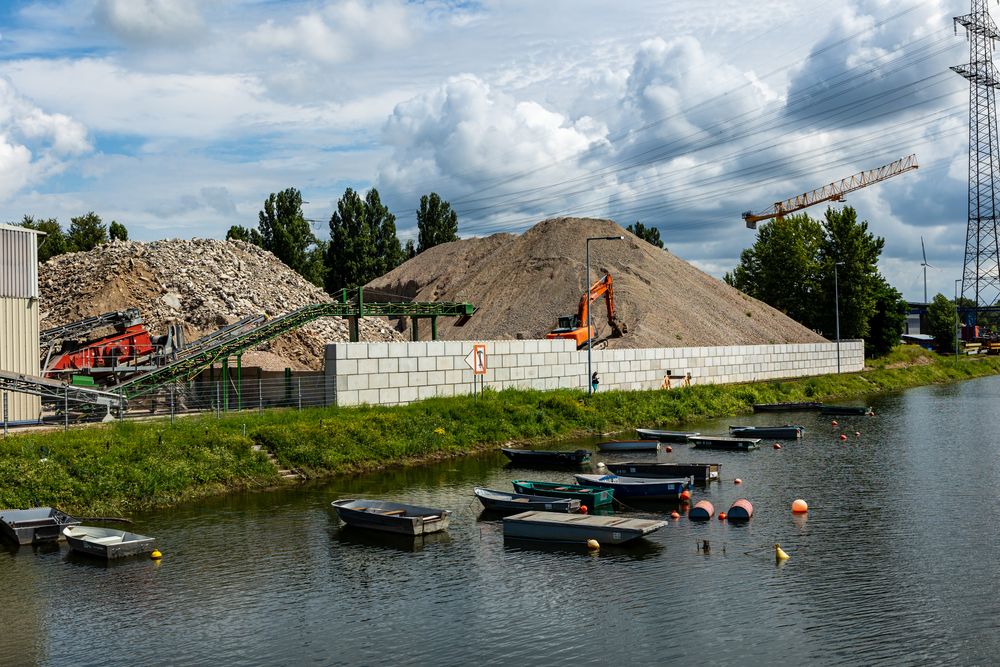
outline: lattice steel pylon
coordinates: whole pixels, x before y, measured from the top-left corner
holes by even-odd
[[[955,30],[959,24],[966,29],[970,47],[970,62],[950,68],[970,81],[969,114],[969,163],[968,222],[961,295],[974,299],[977,307],[993,306],[1000,295],[1000,243],[998,239],[997,200],[1000,195],[1000,144],[997,125],[995,91],[1000,82],[992,57],[995,42],[1000,36],[989,13],[988,0],[971,0],[971,13],[954,18]],[[974,311],[967,319],[967,324],[976,324]]]

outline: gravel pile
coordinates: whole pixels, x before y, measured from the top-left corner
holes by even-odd
[[[138,307],[147,326],[154,335],[164,333],[168,323],[181,323],[188,342],[233,322],[261,312],[269,317],[285,314],[305,305],[332,300],[323,290],[310,284],[267,251],[245,242],[198,239],[149,242],[115,241],[89,251],[57,256],[39,266],[41,326],[42,330],[106,312]],[[324,344],[349,340],[348,321],[326,317],[260,347],[288,361],[291,368],[322,369]],[[380,318],[364,318],[361,327],[361,340],[372,341],[405,340]]]
[[[609,272],[612,276],[618,313],[629,329],[625,337],[608,341],[611,347],[638,348],[823,342],[823,338],[771,307],[744,294],[671,254],[634,236],[611,220],[560,218],[543,221],[521,235],[503,234],[437,245],[367,286],[374,289],[421,301],[469,301],[479,310],[463,328],[454,327],[447,317],[438,321],[439,338],[458,340],[482,339],[541,338],[557,324],[557,316],[575,313],[588,284],[585,275],[585,238],[597,236],[625,236],[625,241],[592,241],[590,249],[592,282]],[[594,303],[593,321],[601,337],[610,332],[603,300]]]

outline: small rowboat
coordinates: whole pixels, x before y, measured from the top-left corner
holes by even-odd
[[[612,474],[607,475],[585,474],[575,475],[576,481],[582,485],[613,489],[615,498],[622,499],[660,499],[677,500],[690,483],[690,478],[677,479],[624,477]]]
[[[579,512],[581,503],[578,499],[511,493],[476,487],[473,491],[486,510],[502,512],[547,511],[570,513]]]
[[[59,510],[49,507],[38,507],[30,509],[0,510],[0,528],[4,535],[19,545],[25,545],[42,542],[55,542],[63,537],[62,531],[66,526],[78,525],[80,521]]]
[[[821,409],[824,405],[820,402],[780,402],[777,403],[754,404],[752,408],[754,412],[804,411],[813,411]]]
[[[636,441],[614,441],[599,443],[596,447],[601,451],[607,452],[622,451],[657,451],[661,448],[658,440],[638,440]]]
[[[713,449],[733,451],[751,451],[759,448],[760,438],[741,438],[725,436],[697,436],[689,439],[696,448]]]
[[[596,540],[602,545],[620,544],[643,536],[655,531],[666,525],[665,521],[607,516],[598,516],[531,511],[503,518],[504,537],[559,543],[585,544],[590,540]]]
[[[589,450],[580,449],[572,451],[531,450],[502,448],[501,450],[510,460],[512,464],[529,467],[573,466],[589,462],[592,454]]]
[[[145,536],[129,532],[107,528],[88,526],[68,526],[63,530],[63,534],[72,550],[85,554],[109,560],[142,554],[150,553],[157,547],[155,538]]]
[[[444,530],[448,527],[450,511],[381,500],[357,499],[339,499],[331,503],[336,510],[340,519],[350,526],[414,536],[426,534]]]
[[[730,435],[737,437],[751,437],[773,439],[796,439],[801,438],[805,429],[801,426],[795,425],[782,425],[780,426],[729,426]]]
[[[570,484],[563,484],[550,482],[515,480],[512,483],[516,492],[527,495],[538,495],[579,500],[584,505],[591,509],[612,504],[613,490]]]
[[[653,429],[635,428],[636,432],[641,439],[646,440],[656,440],[661,442],[686,443],[689,437],[699,435],[699,432],[691,432],[673,431]]]
[[[831,406],[823,406],[820,410],[821,414],[830,416],[833,415],[841,416],[858,415],[864,415],[873,414],[872,408],[867,406]]]
[[[607,471],[622,476],[653,478],[678,478],[691,477],[695,483],[706,483],[710,481],[716,481],[720,479],[721,463],[665,463],[625,462],[606,464]]]

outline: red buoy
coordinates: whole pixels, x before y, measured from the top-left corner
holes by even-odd
[[[832,420],[831,423],[831,425],[835,427],[838,426],[838,422],[836,420]]]
[[[839,436],[840,440],[847,440],[847,436],[846,434],[842,434]]]
[[[589,513],[588,512],[588,507],[585,505],[581,505],[580,508],[580,513],[585,514]]]
[[[676,511],[672,511],[670,515],[672,519],[676,520],[680,518],[680,514]]]
[[[735,478],[734,480],[734,484],[741,484],[742,482],[743,481],[739,478]]]
[[[718,519],[721,521],[726,520],[727,516],[728,515],[724,512],[720,512],[718,515]]]
[[[728,511],[727,516],[730,521],[749,520],[753,513],[753,506],[747,499],[739,499],[734,501]]]
[[[692,497],[691,496],[690,492],[687,490],[683,490],[679,496],[681,500],[688,500]]]
[[[773,449],[780,449],[782,448],[780,444],[778,443],[774,443],[773,445]]]
[[[713,505],[708,500],[701,500],[689,511],[688,518],[694,520],[709,520],[715,513]]]
[[[665,447],[665,451],[669,453],[672,452],[672,447],[668,445],[668,446]]]

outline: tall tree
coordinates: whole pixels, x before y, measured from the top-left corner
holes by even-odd
[[[403,252],[395,229],[395,218],[381,202],[377,190],[371,189],[363,199],[354,189],[347,188],[330,220],[330,241],[326,254],[326,290],[331,293],[342,288],[353,288],[364,284],[390,271],[402,262]]]
[[[263,239],[259,231],[255,228],[248,228],[238,225],[233,225],[228,230],[226,236],[226,240],[236,240],[243,241],[263,248]]]
[[[100,217],[92,211],[84,215],[72,218],[68,234],[68,247],[70,251],[88,251],[103,243],[108,241],[107,229]]]
[[[450,203],[441,199],[437,193],[422,196],[420,200],[420,207],[417,211],[418,235],[418,244],[416,252],[420,253],[436,245],[458,240],[457,229],[458,231],[457,213],[451,209]]]
[[[111,240],[115,240],[128,241],[128,231],[126,227],[116,221],[111,221],[108,232]]]
[[[943,350],[954,350],[956,332],[958,321],[955,302],[939,293],[932,300],[927,309],[928,332],[934,337],[936,348]]]
[[[404,258],[403,256],[404,262],[414,258],[417,254],[416,247],[412,239],[408,239],[405,244],[403,251]]]
[[[870,320],[870,334],[865,340],[865,353],[870,357],[882,356],[890,352],[900,341],[902,333],[905,329],[908,306],[900,293],[879,276],[879,283],[874,295],[875,307],[874,312]]]
[[[664,248],[664,244],[661,238],[660,233],[658,228],[654,226],[646,227],[640,221],[636,221],[634,225],[629,225],[626,229],[638,237],[659,248]]]
[[[309,272],[308,266],[310,262],[309,251],[316,243],[316,239],[302,211],[302,195],[296,188],[288,188],[278,193],[271,193],[259,214],[258,228],[262,241],[262,247],[270,251],[289,267],[304,276]]]
[[[44,232],[45,236],[39,238],[38,259],[41,263],[55,256],[60,255],[68,251],[68,243],[67,238],[56,218],[35,220],[33,216],[24,215],[19,226]]]

